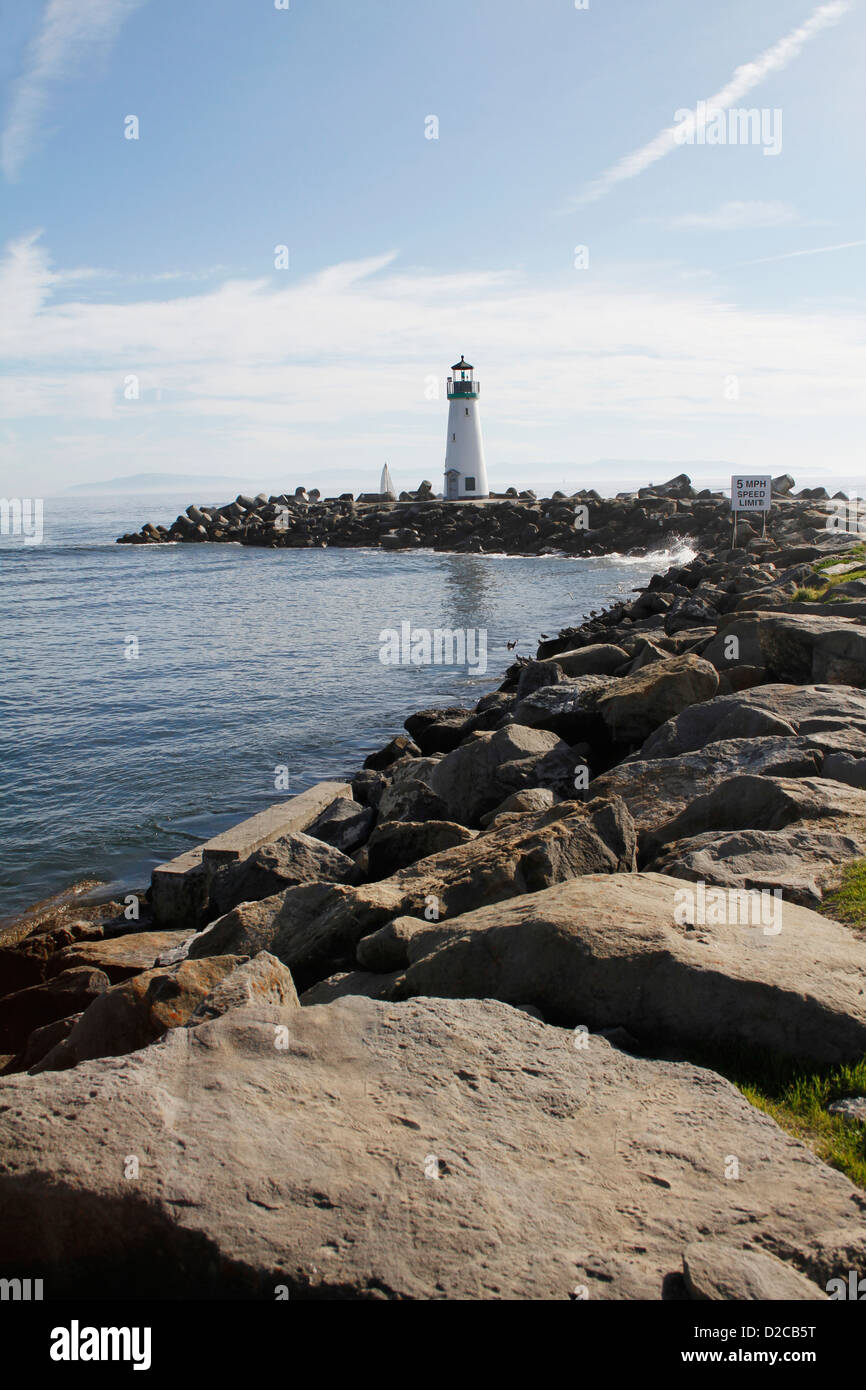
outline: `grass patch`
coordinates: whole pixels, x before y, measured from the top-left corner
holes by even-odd
[[[866,859],[852,861],[843,867],[839,887],[826,895],[819,909],[823,914],[835,920],[857,928],[866,928]]]
[[[824,599],[830,588],[829,582],[820,588],[799,586],[795,590],[792,596],[793,601],[798,602],[818,602]]]
[[[825,1163],[843,1173],[857,1186],[866,1189],[866,1125],[827,1113],[826,1105],[849,1096],[866,1095],[866,1057],[851,1065],[811,1070],[782,1058],[763,1055],[752,1049],[732,1047],[720,1050],[689,1049],[688,1060],[717,1072],[735,1085],[753,1106],[767,1114],[784,1130],[808,1145]]]
[[[771,1116],[779,1126],[809,1145],[824,1162],[842,1172],[859,1187],[866,1188],[866,1125],[827,1113],[827,1105],[845,1096],[866,1095],[866,1057],[857,1064],[841,1067],[825,1074],[803,1074],[794,1078],[777,1093],[769,1092],[756,1085],[734,1081],[750,1103]]]
[[[814,563],[812,567],[816,582],[806,585],[798,586],[793,595],[793,600],[799,602],[850,602],[850,595],[836,595],[833,591],[837,586],[850,580],[866,579],[866,545],[859,543],[846,552],[828,557]],[[861,562],[860,567],[840,575],[827,575],[825,571],[841,563],[854,563]]]

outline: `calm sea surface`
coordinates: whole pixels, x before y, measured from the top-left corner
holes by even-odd
[[[25,546],[20,537],[0,536],[0,918],[92,875],[117,890],[144,885],[153,866],[287,795],[275,789],[275,769],[288,767],[290,795],[324,778],[342,778],[398,731],[409,713],[429,705],[470,704],[498,685],[511,659],[505,643],[517,640],[520,654],[533,655],[541,633],[552,635],[643,582],[668,559],[624,563],[621,559],[522,558],[349,550],[272,551],[229,545],[117,546],[114,538],[148,520],[168,525],[182,508],[181,498],[46,499],[43,543]],[[414,627],[487,630],[487,674],[452,666],[385,666],[380,661],[380,632],[407,622]]]

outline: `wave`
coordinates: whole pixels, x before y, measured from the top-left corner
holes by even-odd
[[[667,550],[652,551],[643,556],[629,556],[614,552],[598,557],[581,557],[589,560],[606,561],[619,565],[661,566],[684,565],[696,558],[698,551],[684,543],[675,549]]]

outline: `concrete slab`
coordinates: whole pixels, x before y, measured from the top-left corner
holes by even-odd
[[[209,876],[202,862],[203,848],[199,846],[186,852],[174,859],[154,868],[151,879],[151,896],[154,925],[169,927],[185,923],[198,924],[207,905]]]
[[[246,858],[258,848],[288,833],[307,829],[326,807],[339,798],[352,798],[351,784],[325,781],[284,802],[279,803],[241,822],[203,844],[153,869],[151,884],[154,925],[162,926],[201,925],[206,917],[211,876],[225,865]]]
[[[246,858],[259,847],[293,831],[303,831],[336,799],[344,797],[352,799],[352,789],[349,783],[326,782],[317,784],[289,800],[270,807],[206,842],[201,848],[205,865],[222,865]]]

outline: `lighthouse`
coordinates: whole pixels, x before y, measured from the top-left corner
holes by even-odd
[[[480,385],[474,377],[474,368],[462,357],[452,368],[453,375],[447,379],[447,394],[449,402],[448,430],[446,449],[444,496],[446,500],[456,500],[487,497],[489,493],[480,419],[479,395]]]

